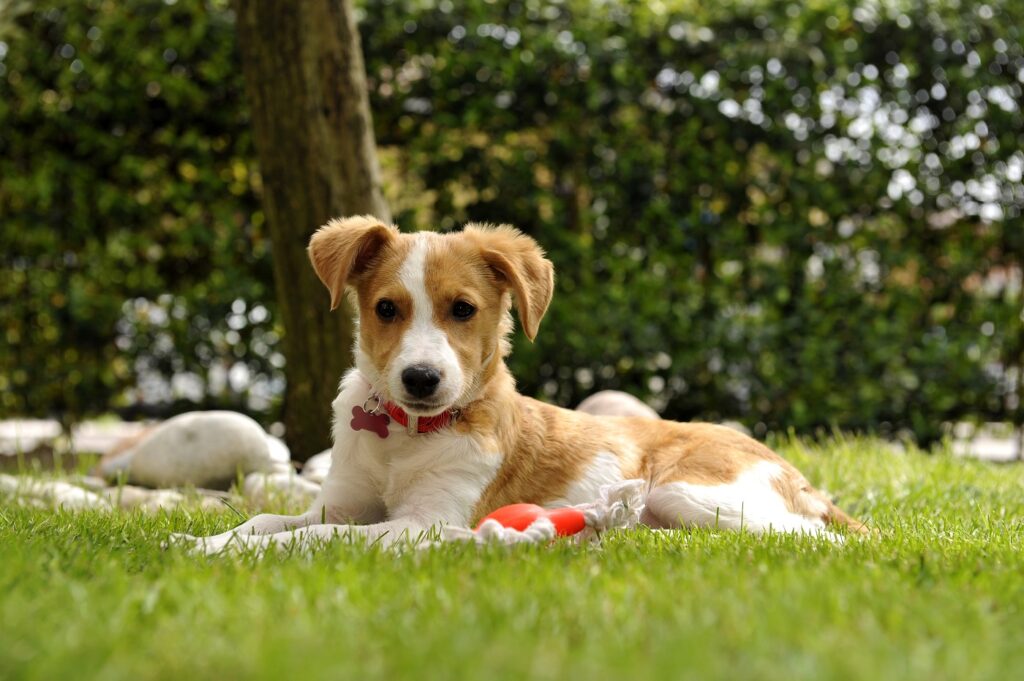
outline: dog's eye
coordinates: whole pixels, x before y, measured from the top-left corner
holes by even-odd
[[[381,299],[376,305],[375,309],[376,313],[381,320],[388,321],[392,321],[397,314],[397,308],[391,299]]]
[[[476,308],[470,304],[464,301],[456,301],[452,307],[452,314],[455,319],[462,321],[470,319],[476,311]]]

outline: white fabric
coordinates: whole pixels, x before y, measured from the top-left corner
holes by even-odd
[[[644,506],[646,482],[638,478],[613,484],[602,487],[597,501],[570,507],[580,510],[585,517],[586,527],[570,539],[579,542],[588,541],[598,537],[601,533],[609,530],[635,527],[639,522]],[[459,541],[472,542],[478,545],[498,543],[508,545],[524,543],[550,542],[556,538],[556,529],[548,518],[541,517],[523,531],[505,527],[493,519],[486,520],[476,529],[445,526],[441,531],[441,542],[428,543],[423,546],[434,546],[443,542]]]

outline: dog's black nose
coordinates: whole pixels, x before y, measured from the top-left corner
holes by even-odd
[[[413,365],[403,370],[401,377],[406,390],[411,395],[418,398],[424,398],[429,396],[434,393],[440,382],[441,377],[439,372],[434,368],[424,365]]]

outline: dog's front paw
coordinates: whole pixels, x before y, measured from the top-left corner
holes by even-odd
[[[183,533],[172,533],[164,544],[164,548],[175,547],[184,547],[186,551],[197,554],[214,555],[222,553],[234,536],[233,532],[219,535],[199,537]]]

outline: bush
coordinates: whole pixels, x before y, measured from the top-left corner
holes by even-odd
[[[941,422],[969,417],[1020,421],[1021,297],[1022,114],[1019,75],[1024,73],[1020,4],[927,3],[908,12],[823,1],[805,7],[769,2],[649,5],[614,1],[474,2],[366,2],[362,26],[377,134],[391,179],[389,191],[400,226],[450,229],[470,219],[514,223],[544,243],[559,272],[557,296],[534,347],[519,338],[511,364],[523,391],[568,405],[606,386],[634,391],[677,419],[739,418],[757,429],[840,427],[877,430],[910,429],[925,441],[937,437]],[[128,12],[107,3],[66,3],[18,17],[0,72],[0,206],[7,249],[1,275],[8,346],[0,351],[5,410],[86,412],[137,401],[139,376],[193,373],[192,399],[253,404],[242,379],[258,380],[263,395],[280,381],[268,264],[229,12],[219,5],[184,2],[168,7],[150,0]],[[234,365],[236,388],[217,390]]]
[[[244,407],[246,402],[231,386],[246,371],[272,381],[275,334],[266,302],[273,296],[267,242],[263,235],[255,190],[258,179],[234,49],[233,24],[222,8],[157,3],[67,2],[35,9],[6,27],[8,41],[0,67],[0,223],[5,247],[0,259],[0,283],[5,341],[0,347],[0,410],[6,413],[51,414],[64,418],[154,402],[167,408],[169,400]]]

